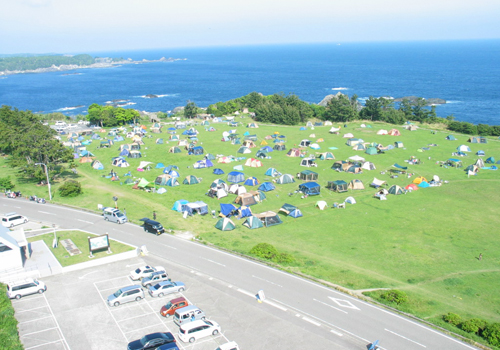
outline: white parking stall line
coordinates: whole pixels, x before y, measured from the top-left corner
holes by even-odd
[[[321,326],[321,323],[315,321],[307,317],[303,316],[302,319],[305,321],[317,326]]]
[[[315,301],[320,303],[324,305],[334,309],[338,311],[342,312],[346,314],[347,314],[349,313],[344,310],[342,310],[331,305],[323,302],[319,300],[313,298],[313,301]]]
[[[95,282],[94,281],[94,285],[99,284],[97,283],[102,283],[112,281],[119,279],[124,279],[122,278],[129,279],[129,275],[125,275],[127,276],[122,276],[109,279],[99,281]]]
[[[128,342],[129,341],[127,337],[119,325],[116,319],[111,311],[109,307],[106,307],[106,308],[110,314],[114,321],[117,326],[122,334],[125,340],[126,341]],[[100,282],[94,282],[94,286],[96,289],[103,302],[106,306],[108,306],[107,302],[106,301],[103,297],[101,293],[100,294],[99,289],[96,284]]]
[[[46,297],[45,294],[42,294],[43,298],[44,298],[47,305],[57,327],[58,332],[60,335],[63,341],[63,345],[65,349],[70,349],[70,348],[66,340],[58,322]]]
[[[149,328],[161,325],[165,326],[164,325],[166,324],[162,323],[158,323],[160,324],[155,324],[149,325],[145,327],[140,328],[136,328],[130,331],[124,332],[123,331],[121,332],[125,334],[138,331]]]
[[[402,338],[403,339],[407,340],[422,347],[426,348],[426,346],[415,341],[404,336],[394,332],[387,329],[383,329],[386,331],[397,336]]]
[[[27,350],[36,348],[50,344],[58,343],[59,342],[63,342],[63,345],[64,347],[69,349],[69,347],[66,347],[63,340],[61,338],[60,340],[49,342],[44,343],[42,344],[38,344],[38,345],[26,348],[24,349]]]
[[[17,299],[12,300],[12,304],[14,305],[14,304],[16,305],[24,302],[28,302],[36,300],[41,299],[44,297],[38,293],[37,296],[33,296],[29,298]]]
[[[33,310],[42,309],[40,308],[45,308],[48,306],[39,306],[41,307],[32,308],[25,310],[21,310],[17,311],[16,309],[16,313],[29,312],[27,311],[32,312]]]
[[[26,321],[20,322],[17,324],[19,325],[28,323],[37,321],[49,318],[52,318],[53,316],[54,315],[50,315],[48,316],[47,316],[39,318]]]
[[[20,336],[21,338],[24,337],[39,333],[45,332],[50,330],[57,329],[57,327],[51,327],[53,328],[49,328],[42,330],[38,331],[24,334]]]
[[[138,316],[131,317],[124,319],[122,319],[118,322],[123,322],[138,318],[148,315],[150,315],[154,313],[155,312],[149,312],[151,313],[146,313],[138,315]]]

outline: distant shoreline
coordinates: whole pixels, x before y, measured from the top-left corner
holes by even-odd
[[[187,60],[187,58],[167,58],[163,57],[157,60],[148,60],[144,59],[140,61],[135,61],[131,59],[118,61],[114,62],[104,62],[94,63],[90,65],[61,65],[57,66],[53,65],[50,67],[43,68],[39,68],[32,70],[28,70],[0,71],[0,77],[9,75],[20,74],[42,73],[53,72],[59,72],[79,69],[108,68],[118,66],[125,64],[139,64],[157,62],[171,62],[183,60]]]

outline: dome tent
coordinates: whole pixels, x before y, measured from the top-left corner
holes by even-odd
[[[230,172],[227,177],[228,182],[235,183],[237,183],[245,181],[244,174],[240,172],[234,171],[232,172]]]
[[[236,229],[234,224],[230,219],[226,218],[222,218],[216,223],[215,228],[216,228],[222,231],[228,231]]]
[[[183,184],[189,185],[198,184],[200,183],[200,179],[193,175],[189,175],[183,180]]]
[[[264,227],[264,226],[261,220],[255,216],[249,216],[251,217],[247,217],[247,218],[243,224],[243,226],[245,226],[250,229],[256,229]]]

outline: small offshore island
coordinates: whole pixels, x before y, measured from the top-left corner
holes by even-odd
[[[148,60],[144,59],[140,61],[135,61],[130,58],[126,59],[121,58],[95,57],[85,54],[72,56],[70,55],[52,55],[21,57],[8,57],[0,58],[0,77],[14,74],[41,73],[73,70],[77,69],[98,68],[107,68],[127,64],[139,64],[155,62],[171,62],[188,59],[184,58],[167,58],[163,57],[157,60]],[[68,72],[66,75],[70,75]]]

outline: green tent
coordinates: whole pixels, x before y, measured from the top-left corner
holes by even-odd
[[[142,178],[137,185],[138,187],[142,187],[143,188],[149,186],[150,186],[150,182],[148,181],[144,178]]]
[[[222,231],[228,231],[236,229],[234,224],[230,219],[226,218],[222,218],[216,223],[215,228],[216,228]]]
[[[388,191],[390,194],[397,195],[406,194],[406,191],[401,188],[401,187],[397,185],[394,185],[390,187]]]
[[[134,180],[131,178],[127,178],[124,183],[124,184],[128,185],[132,185],[134,184]]]
[[[368,147],[370,148],[366,149],[365,153],[369,155],[372,155],[377,154],[378,150],[377,152],[377,148],[373,147]]]
[[[243,226],[245,226],[251,229],[255,229],[264,227],[264,226],[261,220],[258,218],[254,216],[249,216],[251,217],[247,217],[247,218],[243,224]]]
[[[200,183],[200,179],[193,175],[189,175],[183,180],[183,184],[192,185],[192,184],[196,184]]]

